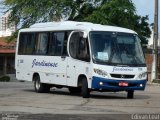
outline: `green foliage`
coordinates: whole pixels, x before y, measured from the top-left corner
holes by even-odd
[[[148,21],[148,16],[146,16],[142,17],[136,14],[136,9],[134,5],[131,0],[113,0],[106,2],[101,6],[96,9],[91,15],[83,19],[86,21],[91,21],[89,22],[99,23],[105,25],[110,25],[123,27],[131,29],[137,32],[138,33],[140,38],[142,42],[142,44],[146,44],[145,45],[149,42],[148,41],[149,36],[150,38],[151,32]]]
[[[74,18],[84,5],[85,7],[88,3],[92,4],[97,3],[102,0],[41,0],[43,1],[35,0],[4,0],[4,4],[9,7],[8,11],[11,11],[11,15],[10,19],[11,21],[15,21],[17,25],[20,24],[22,25],[22,28],[27,27],[37,22],[47,22],[58,21],[62,19],[66,19],[73,20]]]
[[[0,78],[0,82],[9,82],[10,81],[10,77],[8,76],[3,76],[1,77]]]
[[[71,18],[70,16],[69,21],[70,19],[72,20],[80,21],[84,21],[84,19],[86,16],[90,16],[96,8],[91,4],[89,3],[87,3],[83,5],[79,11],[79,14],[73,18],[72,19]]]
[[[113,1],[106,2],[100,6],[97,10],[94,11],[92,15],[86,18],[87,21],[91,21],[96,23],[100,23],[105,25],[106,24],[122,26],[124,26],[128,27],[129,23],[133,16],[130,16],[134,14],[135,10],[135,8],[133,4],[127,0],[111,0]]]
[[[139,35],[141,40],[142,40],[142,44],[147,44],[151,33],[148,22],[148,16],[140,16],[136,14],[136,9],[134,5],[131,0],[41,0],[43,1],[35,0],[4,0],[4,4],[8,6],[8,11],[11,10],[11,16],[10,20],[15,21],[17,25],[21,24],[21,28],[28,27],[33,24],[39,22],[45,22],[58,21],[62,19],[66,20],[81,21],[87,21],[100,24],[118,26],[128,28],[136,31]]]
[[[17,24],[22,23],[22,28],[24,27],[28,27],[32,24],[36,22],[43,22],[52,21],[58,19],[60,19],[62,14],[63,14],[64,10],[63,8],[65,7],[64,4],[65,1],[63,0],[45,0],[41,1],[37,0],[5,0],[5,4],[9,6],[9,10],[11,10],[11,16],[10,20],[13,21],[15,21]],[[56,19],[55,17],[56,15]]]

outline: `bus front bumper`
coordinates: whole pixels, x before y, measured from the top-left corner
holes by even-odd
[[[94,90],[101,90],[108,91],[106,90],[111,91],[125,91],[134,90],[132,91],[137,90],[144,90],[146,85],[147,80],[123,80],[107,79],[93,76],[92,79],[92,84],[91,88]],[[121,83],[126,83],[127,85],[124,84],[124,85],[119,84]]]

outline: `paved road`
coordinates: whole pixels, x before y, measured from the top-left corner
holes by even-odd
[[[70,95],[67,88],[61,89],[57,89],[53,88],[50,93],[35,93],[33,88],[33,84],[30,82],[12,82],[6,83],[0,82],[0,119],[4,117],[8,114],[12,117],[12,115],[17,115],[24,120],[40,119],[45,120],[44,116],[47,116],[46,120],[50,118],[54,118],[58,119],[60,117],[70,120],[74,118],[81,120],[86,118],[90,120],[91,119],[98,119],[96,120],[102,119],[102,120],[107,118],[112,119],[117,119],[117,120],[121,117],[128,116],[125,118],[131,118],[135,114],[160,114],[160,86],[152,85],[148,85],[145,91],[139,91],[135,92],[135,99],[126,99],[126,92],[112,93],[107,93],[91,92],[91,98],[87,99],[83,99],[80,95]],[[57,115],[59,114],[63,114],[65,115]],[[102,114],[104,115],[97,115]]]

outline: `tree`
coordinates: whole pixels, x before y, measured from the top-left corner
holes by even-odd
[[[16,22],[16,24],[21,24],[21,27],[28,27],[33,24],[37,22],[44,22],[59,21],[62,19],[74,20],[74,19],[79,13],[83,8],[87,8],[88,5],[94,5],[101,1],[102,0],[41,0],[43,1],[35,0],[4,0],[4,4],[9,7],[8,11],[11,11],[11,15],[10,20]]]
[[[33,24],[39,22],[45,22],[58,21],[62,19],[66,20],[81,21],[87,21],[100,24],[106,25],[110,25],[123,27],[135,30],[140,36],[141,40],[142,40],[142,44],[147,44],[147,40],[150,36],[151,33],[148,22],[148,16],[140,16],[136,14],[136,9],[134,5],[131,0],[45,0],[41,1],[37,0],[4,0],[4,4],[8,6],[8,12],[10,9],[11,13],[11,17],[10,20],[16,22],[16,24],[21,24],[21,28],[28,27]]]
[[[99,23],[105,25],[110,25],[123,27],[128,28],[134,30],[138,33],[141,40],[141,43],[146,46],[148,42],[148,38],[150,37],[151,33],[150,27],[148,21],[148,16],[140,16],[136,14],[136,9],[134,5],[131,0],[113,0],[103,3],[103,5],[98,7],[91,15],[83,19],[85,21],[89,21],[95,23]]]
[[[61,13],[64,15],[63,13],[66,13],[67,9],[67,6],[66,9],[64,9],[65,5],[65,1],[63,0],[45,0],[41,1],[37,0],[5,0],[4,2],[8,7],[9,8],[8,11],[11,10],[11,15],[10,20],[16,22],[16,24],[21,24],[21,27],[27,27],[34,23],[39,22],[45,22],[49,21],[58,20],[62,18]]]

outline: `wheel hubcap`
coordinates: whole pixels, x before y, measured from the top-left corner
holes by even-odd
[[[38,90],[40,87],[40,83],[37,79],[36,84],[36,89]]]

